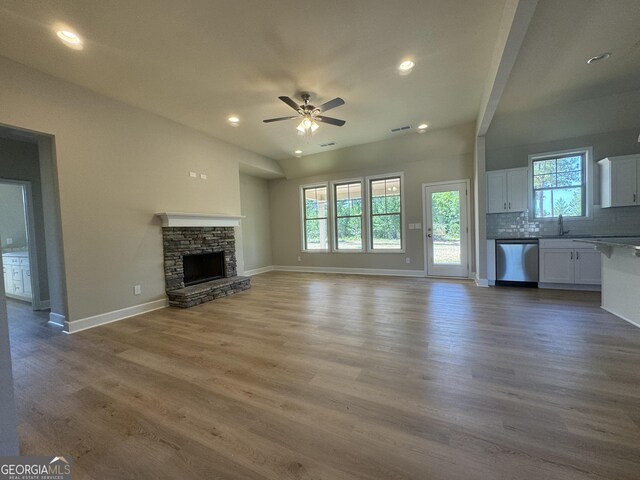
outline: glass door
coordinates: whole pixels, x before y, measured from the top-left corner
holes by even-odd
[[[428,276],[469,277],[468,260],[468,218],[467,181],[426,185],[424,187],[426,233],[425,238],[426,272]]]

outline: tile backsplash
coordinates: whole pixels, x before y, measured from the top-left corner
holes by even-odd
[[[598,206],[592,206],[591,218],[585,219],[564,219],[564,229],[569,231],[568,236],[593,235],[618,235],[622,236],[635,235],[640,236],[640,207],[620,207],[603,209]],[[500,238],[510,238],[556,236],[559,232],[558,220],[547,220],[541,221],[530,218],[529,211],[525,210],[524,212],[487,214],[486,219],[486,226],[487,238],[491,239]]]

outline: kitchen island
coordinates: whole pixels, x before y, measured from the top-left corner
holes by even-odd
[[[609,238],[605,239],[581,239],[580,242],[593,244],[597,250],[602,253],[602,308],[635,325],[640,327],[640,238]]]

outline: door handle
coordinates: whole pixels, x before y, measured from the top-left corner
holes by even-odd
[[[426,235],[428,236],[426,237],[431,238],[432,236],[432,234],[430,233]]]

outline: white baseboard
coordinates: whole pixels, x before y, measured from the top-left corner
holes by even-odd
[[[291,266],[275,265],[272,270],[279,271],[314,273],[323,273],[346,274],[366,275],[389,276],[418,277],[424,277],[424,271],[420,270],[377,269],[363,268],[326,267],[296,266]]]
[[[42,301],[38,302],[40,303],[34,304],[34,306],[36,309],[37,310],[43,310],[50,309],[50,300],[46,300]]]
[[[640,328],[640,323],[634,320],[632,320],[621,315],[603,306],[601,306],[602,309],[631,324],[639,328]]]
[[[268,266],[255,269],[247,270],[244,273],[245,276],[251,276],[273,271],[275,267],[272,265]]]
[[[142,304],[133,306],[118,310],[97,315],[73,321],[64,321],[65,328],[65,332],[70,334],[91,328],[145,313],[164,308],[168,306],[168,301],[166,298]]]
[[[538,283],[538,288],[543,289],[569,290],[576,291],[601,291],[601,285],[593,285],[571,284],[545,283]]]
[[[477,287],[489,287],[489,283],[488,279],[483,279],[478,277],[477,273],[474,277],[474,280]]]
[[[65,316],[57,313],[51,312],[49,314],[49,318],[48,323],[51,324],[58,326],[65,327],[65,324],[66,320]]]

